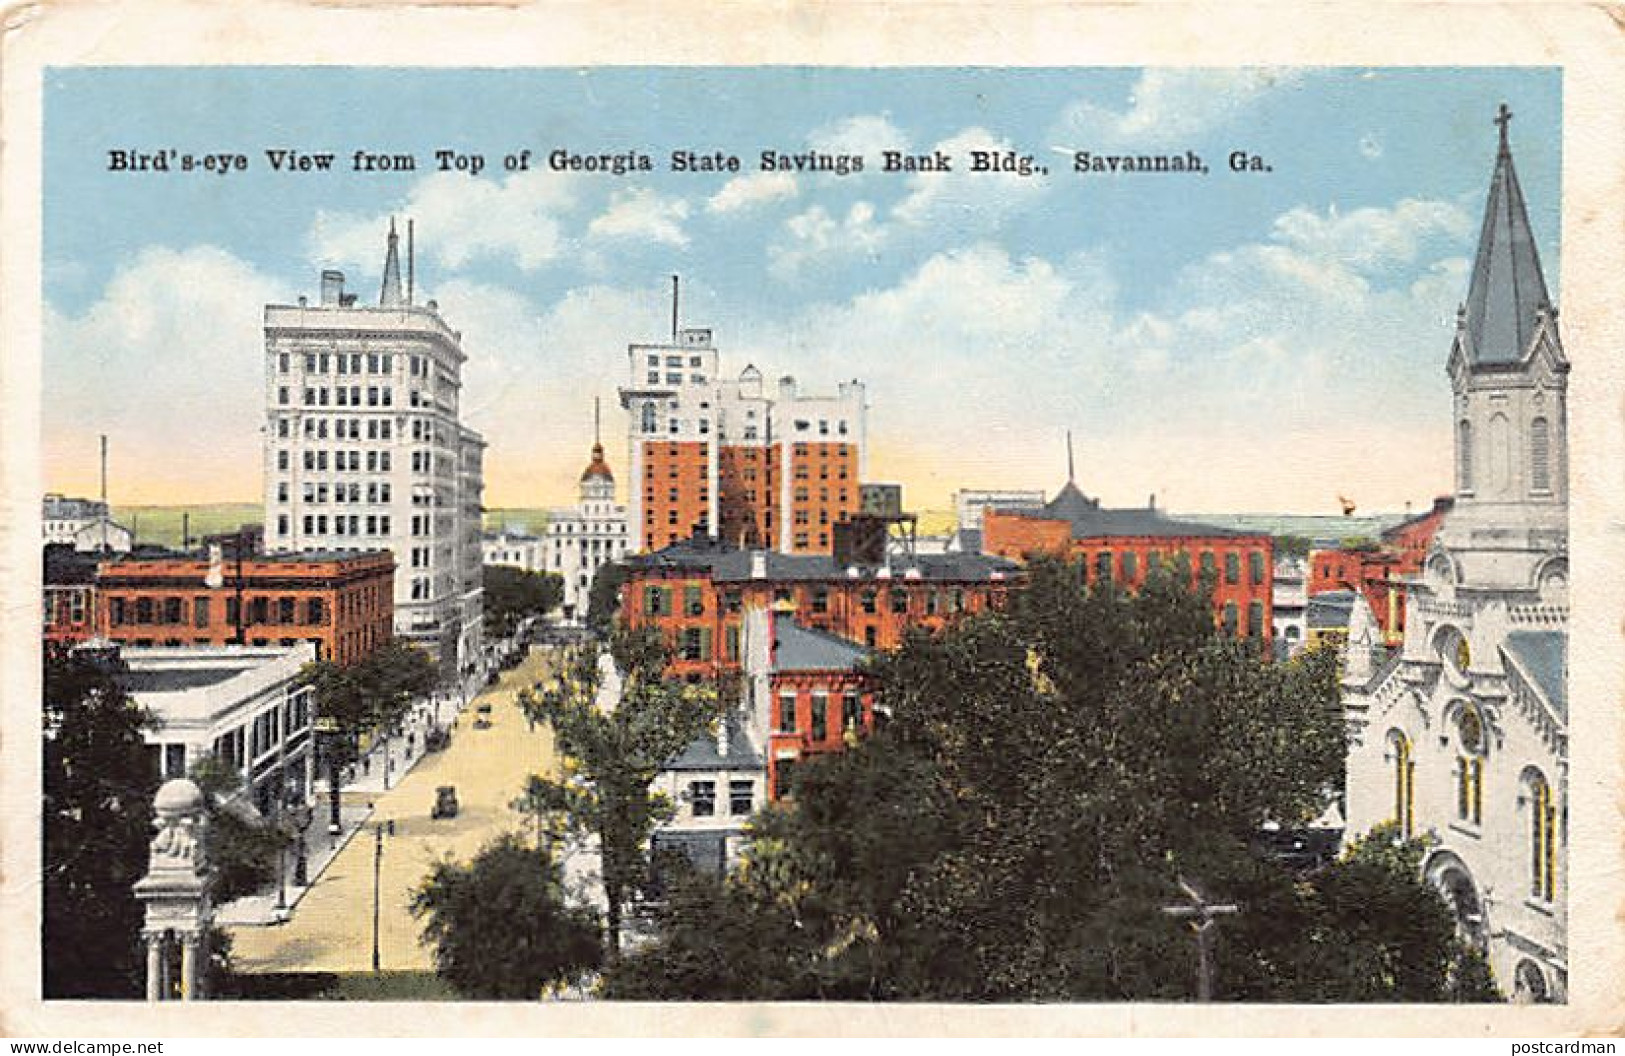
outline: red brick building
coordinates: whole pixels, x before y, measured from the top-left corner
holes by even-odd
[[[747,605],[760,604],[792,613],[799,624],[864,647],[885,650],[898,646],[909,628],[936,629],[961,616],[1001,605],[1018,566],[1002,558],[971,554],[920,555],[886,564],[842,566],[830,555],[737,550],[702,538],[632,559],[622,594],[622,617],[632,629],[656,628],[673,647],[672,675],[696,680],[739,669],[742,616]]]
[[[983,515],[981,540],[983,552],[1023,562],[1043,553],[1083,561],[1091,584],[1109,580],[1131,590],[1139,588],[1153,564],[1168,563],[1188,568],[1194,586],[1205,574],[1215,582],[1213,602],[1218,623],[1230,634],[1268,639],[1272,632],[1272,537],[1168,518],[1154,507],[1109,510],[1086,496],[1070,480],[1051,501],[1039,510],[988,508]]]
[[[767,755],[767,784],[771,801],[786,796],[794,767],[806,759],[845,750],[856,738],[873,730],[875,697],[872,678],[860,668],[866,650],[827,632],[800,626],[789,611],[774,612],[771,623],[769,688],[773,705]]]
[[[318,659],[348,664],[365,657],[392,636],[394,559],[388,551],[299,553],[264,555],[222,556],[217,550],[212,558],[180,553],[140,553],[101,563],[97,575],[99,635],[135,646],[215,645],[237,643],[259,646],[313,642]]]
[[[1403,639],[1405,612],[1405,579],[1420,573],[1434,536],[1453,505],[1453,496],[1437,498],[1428,512],[1410,518],[1383,532],[1378,543],[1314,551],[1309,556],[1310,573],[1308,591],[1311,596],[1339,591],[1358,590],[1365,596],[1388,644],[1397,646]]]
[[[674,327],[670,343],[630,345],[628,384],[620,389],[620,404],[628,411],[630,486],[627,515],[634,549],[648,553],[702,535],[742,548],[765,548],[790,553],[832,553],[835,527],[861,510],[860,481],[865,468],[866,408],[864,385],[856,380],[839,382],[831,394],[804,394],[793,377],[782,377],[770,388],[755,365],[748,366],[736,377],[722,378],[720,359],[709,329]]]
[[[99,554],[76,551],[72,544],[49,544],[43,548],[43,639],[47,648],[65,648],[94,637],[97,625],[97,604],[96,569],[101,558]]]

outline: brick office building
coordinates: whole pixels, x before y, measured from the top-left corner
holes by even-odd
[[[1383,532],[1376,544],[1315,551],[1309,555],[1310,576],[1308,590],[1310,595],[1357,590],[1364,594],[1387,645],[1397,645],[1403,640],[1405,615],[1405,578],[1420,574],[1432,540],[1454,503],[1454,497],[1437,498],[1428,512],[1409,518]]]
[[[1037,509],[988,507],[983,514],[981,544],[985,553],[1022,561],[1044,553],[1084,561],[1091,584],[1106,580],[1137,590],[1155,562],[1187,563],[1194,583],[1206,574],[1215,580],[1213,603],[1219,624],[1231,635],[1267,638],[1272,634],[1272,537],[1169,518],[1155,507],[1110,509],[1083,494],[1070,479],[1052,501]]]
[[[99,555],[78,550],[70,543],[48,543],[43,549],[43,639],[47,649],[64,649],[95,636],[98,615],[96,576]]]
[[[325,552],[234,556],[215,548],[208,557],[185,553],[140,554],[101,563],[97,576],[99,635],[134,646],[179,646],[240,644],[264,647],[312,642],[318,659],[352,664],[388,640],[393,632],[394,559],[387,551]]]
[[[861,511],[860,483],[866,470],[866,408],[864,384],[855,380],[839,383],[833,395],[809,395],[788,375],[769,388],[753,364],[729,381],[720,377],[720,361],[709,328],[677,329],[674,325],[670,343],[629,345],[629,382],[619,390],[620,405],[628,411],[630,483],[627,498],[628,535],[635,551],[651,552],[700,534],[744,548],[768,548],[790,553],[832,553],[835,526]]]
[[[829,555],[740,550],[701,538],[631,559],[622,595],[622,616],[631,629],[656,628],[673,647],[672,675],[699,680],[739,668],[742,613],[752,602],[793,612],[798,623],[870,649],[895,649],[909,628],[937,629],[959,617],[1001,605],[1019,566],[1003,558],[976,554],[923,554],[882,563],[846,564]]]

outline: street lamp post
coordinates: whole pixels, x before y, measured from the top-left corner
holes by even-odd
[[[1163,907],[1163,912],[1169,916],[1188,919],[1196,940],[1198,960],[1197,977],[1197,1001],[1210,1003],[1213,998],[1213,973],[1210,952],[1210,931],[1218,916],[1237,914],[1240,908],[1234,904],[1209,903],[1197,889],[1180,877],[1177,881],[1179,887],[1189,900],[1188,904]]]
[[[337,836],[342,832],[339,781],[338,753],[335,739],[338,734],[338,725],[336,720],[331,717],[322,717],[317,720],[313,728],[325,750],[328,773],[329,797],[329,821],[328,830],[330,835]]]
[[[371,966],[374,974],[381,971],[380,941],[381,873],[381,865],[385,832],[383,823],[375,823],[373,827],[375,839],[372,934]]]

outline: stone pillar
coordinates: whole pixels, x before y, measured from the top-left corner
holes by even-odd
[[[162,934],[144,930],[143,937],[147,947],[146,968],[146,1001],[153,1002],[163,1000],[164,968],[164,938]]]
[[[184,1001],[200,999],[198,950],[201,937],[196,933],[186,933],[181,935],[181,979],[180,998]]]
[[[147,971],[147,999],[164,1002],[175,997],[177,980],[182,1001],[202,998],[199,944],[203,942],[212,919],[211,899],[213,872],[207,861],[204,839],[207,823],[203,793],[190,781],[176,778],[162,785],[154,798],[155,834],[149,848],[149,865],[146,875],[134,885],[134,893],[146,911],[143,934],[148,944]],[[176,966],[168,935],[180,936],[179,980],[175,976]]]

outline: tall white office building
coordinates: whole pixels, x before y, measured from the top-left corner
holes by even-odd
[[[480,522],[484,439],[459,421],[460,369],[465,360],[460,333],[447,326],[434,300],[415,304],[410,231],[406,283],[403,290],[397,233],[391,222],[378,304],[361,305],[340,271],[323,270],[318,304],[266,305],[265,541],[268,552],[389,549],[395,557],[395,633],[437,656],[447,678],[473,679],[479,675],[483,651]]]

